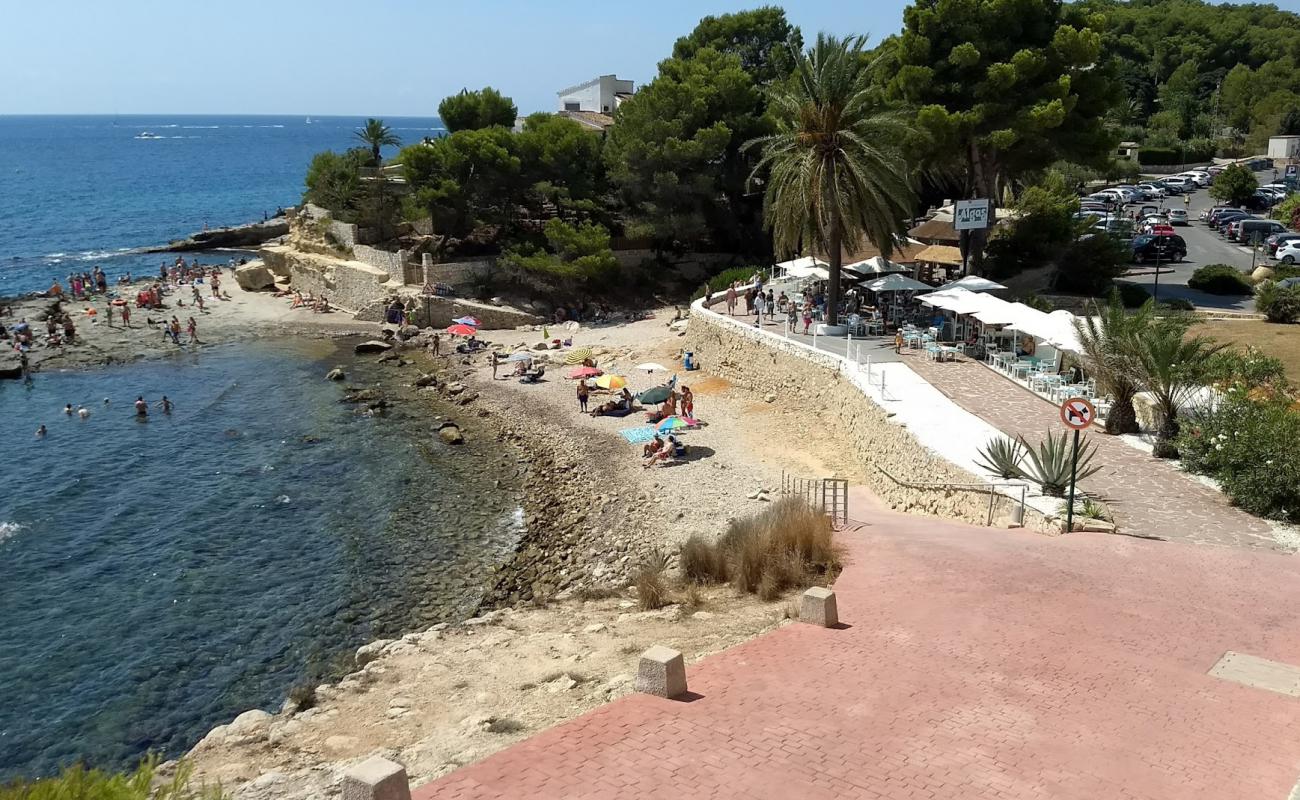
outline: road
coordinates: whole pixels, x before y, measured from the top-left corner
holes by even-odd
[[[1162,264],[1157,288],[1155,271],[1151,265],[1136,267],[1124,277],[1124,281],[1143,286],[1160,299],[1185,298],[1198,307],[1244,312],[1254,311],[1254,301],[1252,296],[1222,296],[1212,295],[1189,288],[1187,282],[1197,268],[1209,264],[1230,264],[1248,274],[1254,266],[1270,263],[1266,255],[1261,253],[1253,263],[1251,248],[1230,243],[1220,238],[1217,231],[1206,226],[1199,218],[1201,211],[1220,203],[1209,196],[1208,189],[1201,189],[1192,195],[1189,210],[1190,222],[1188,226],[1174,229],[1187,242],[1188,252],[1186,261],[1171,265]],[[1261,184],[1273,182],[1273,170],[1255,173]],[[1166,199],[1166,207],[1184,207],[1180,196]],[[1256,211],[1257,216],[1267,216]]]

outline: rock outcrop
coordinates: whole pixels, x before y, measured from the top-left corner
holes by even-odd
[[[21,356],[18,352],[10,350],[0,351],[0,379],[21,379],[23,375],[21,360]]]
[[[227,248],[246,248],[255,247],[289,234],[289,221],[283,217],[277,217],[269,220],[241,225],[207,230],[195,233],[185,239],[173,241],[162,247],[151,248],[145,252],[178,252]]]

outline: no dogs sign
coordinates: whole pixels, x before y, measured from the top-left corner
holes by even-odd
[[[1060,406],[1060,416],[1066,426],[1077,431],[1089,427],[1095,419],[1096,413],[1093,405],[1088,399],[1076,397],[1068,399]]]

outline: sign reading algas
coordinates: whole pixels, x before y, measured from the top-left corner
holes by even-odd
[[[974,199],[972,200],[961,200],[956,203],[954,221],[954,227],[956,231],[982,229],[989,227],[990,203],[988,199]]]

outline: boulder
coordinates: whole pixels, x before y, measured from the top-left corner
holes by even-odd
[[[0,351],[0,379],[21,379],[23,371],[21,361],[21,354],[12,350]]]
[[[358,667],[364,667],[379,658],[383,650],[392,640],[379,640],[359,647],[355,655],[355,660]]]
[[[467,388],[465,384],[461,382],[453,382],[446,385],[446,392],[448,395],[453,396],[463,393]]]
[[[326,379],[333,381],[340,381],[345,380],[346,376],[342,367],[335,367],[326,374]]]
[[[432,374],[423,374],[414,380],[414,386],[422,388],[432,386],[436,386],[437,382],[437,376]]]
[[[370,340],[359,343],[354,346],[354,353],[360,354],[369,353],[381,353],[392,349],[393,345],[388,342],[377,340]]]
[[[261,709],[252,709],[237,716],[227,727],[226,734],[228,738],[234,736],[244,736],[260,732],[269,726],[273,718],[271,714]]]
[[[235,278],[240,287],[246,291],[259,291],[274,288],[275,282],[275,275],[266,267],[258,262],[237,268],[235,272]]]
[[[464,443],[464,437],[459,427],[452,425],[445,425],[439,429],[438,434],[441,440],[447,444],[460,444]]]
[[[1275,272],[1272,268],[1265,266],[1259,266],[1251,273],[1251,279],[1252,283],[1259,283],[1266,280],[1272,280],[1275,276]]]

